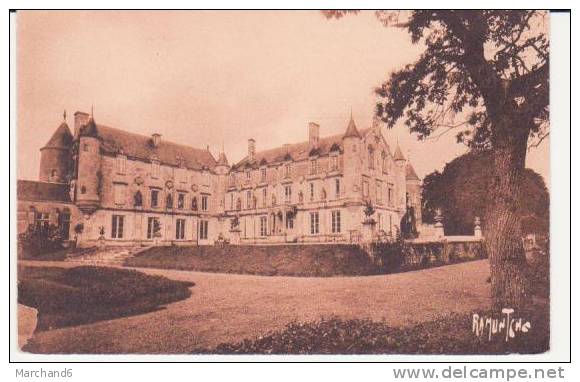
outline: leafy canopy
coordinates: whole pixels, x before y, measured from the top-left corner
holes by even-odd
[[[489,10],[481,11],[459,10],[420,10],[416,11],[377,11],[376,16],[386,26],[405,28],[409,33],[413,44],[423,44],[426,48],[417,61],[391,74],[390,78],[375,91],[378,95],[377,114],[390,128],[400,119],[404,120],[405,125],[421,139],[427,138],[437,131],[437,137],[456,128],[458,141],[473,147],[492,147],[495,140],[503,139],[506,126],[498,123],[502,117],[510,116],[511,120],[520,122],[516,127],[535,137],[536,145],[548,134],[549,42],[547,34],[548,26],[547,12],[519,10],[515,11]],[[339,18],[358,11],[322,11],[327,18]]]

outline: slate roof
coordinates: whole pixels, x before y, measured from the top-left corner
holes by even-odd
[[[200,169],[204,168],[213,169],[216,164],[216,160],[208,149],[200,149],[167,141],[161,139],[158,145],[155,147],[150,136],[141,135],[99,124],[96,124],[95,129],[97,138],[101,140],[101,147],[105,152],[116,154],[121,153],[130,157],[148,161],[154,158],[162,163],[177,166],[182,162],[184,166],[190,169]],[[89,120],[88,128],[92,130]]]
[[[400,160],[405,160],[405,158],[398,144],[397,145],[397,146],[393,157],[395,161]]]
[[[70,149],[73,138],[72,134],[66,122],[62,122],[61,124],[54,133],[49,140],[42,149],[51,148],[66,149]]]
[[[415,180],[420,181],[420,179],[416,173],[416,172],[411,163],[407,163],[406,168],[406,180]]]
[[[354,137],[361,138],[361,136],[358,130],[352,117],[351,117],[346,131],[343,137],[346,138],[350,137]]]
[[[43,182],[24,180],[17,180],[17,199],[25,201],[47,201],[71,203],[68,184]]]
[[[308,159],[311,154],[322,156],[329,154],[332,150],[343,150],[342,141],[344,134],[337,134],[335,135],[320,138],[318,149],[314,151],[310,150],[310,146],[309,141],[305,141],[256,152],[254,156],[254,160],[250,162],[247,156],[233,166],[233,169],[242,168],[248,166],[270,165],[280,163],[289,160],[298,161]],[[360,130],[364,134],[370,129]]]
[[[227,166],[228,166],[228,161],[226,156],[224,152],[220,152],[216,165]]]

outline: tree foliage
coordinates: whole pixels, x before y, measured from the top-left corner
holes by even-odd
[[[522,10],[511,11],[495,10],[472,11],[468,10],[419,10],[415,11],[376,11],[377,18],[387,26],[403,28],[409,32],[413,44],[423,44],[426,48],[417,61],[391,74],[390,78],[376,89],[379,99],[376,112],[390,128],[400,119],[404,119],[404,124],[421,139],[455,130],[458,141],[473,147],[492,147],[494,139],[502,139],[502,134],[494,134],[494,121],[507,112],[522,121],[523,128],[535,138],[536,143],[548,135],[549,48],[547,12]],[[322,11],[327,18],[339,18],[357,11]]]
[[[490,197],[489,188],[492,181],[493,172],[493,162],[490,152],[471,152],[455,159],[446,165],[443,172],[435,171],[425,177],[423,186],[422,195],[423,206],[422,211],[423,221],[427,223],[433,223],[437,208],[441,208],[444,218],[445,231],[447,235],[472,235],[475,217],[482,218],[487,215],[486,210],[490,205]],[[539,234],[547,234],[549,229],[549,194],[542,177],[531,169],[525,169],[522,178],[522,192],[517,203],[517,211],[522,221],[522,234],[534,233]],[[485,219],[482,223],[485,232]]]

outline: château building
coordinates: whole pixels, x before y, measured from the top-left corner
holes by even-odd
[[[208,149],[200,149],[166,141],[158,133],[147,137],[96,123],[91,113],[75,112],[73,132],[64,120],[41,151],[39,181],[18,181],[18,231],[23,232],[31,225],[38,227],[58,226],[67,240],[76,239],[79,245],[90,246],[104,242],[108,245],[160,244],[212,244],[223,241],[232,243],[261,244],[296,242],[301,243],[351,243],[360,241],[365,217],[364,211],[368,204],[373,205],[377,239],[386,239],[397,235],[402,217],[411,207],[419,226],[421,221],[421,181],[397,145],[393,152],[382,134],[379,123],[365,129],[358,129],[352,116],[342,134],[321,137],[319,124],[308,123],[307,140],[261,151],[256,149],[256,140],[248,139],[247,157],[230,165],[222,148],[217,160]]]

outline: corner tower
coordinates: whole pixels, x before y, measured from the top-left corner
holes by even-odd
[[[79,131],[78,162],[78,166],[76,186],[76,204],[83,213],[90,214],[94,212],[98,207],[100,203],[100,197],[102,185],[100,143],[97,128],[92,112],[86,124],[81,127]]]
[[[63,114],[63,121],[46,144],[40,149],[41,153],[39,177],[39,181],[55,183],[67,183],[71,167],[71,152],[73,137],[69,128],[66,122],[66,110]]]
[[[345,132],[342,138],[343,154],[343,170],[345,195],[349,198],[361,199],[362,193],[360,189],[362,180],[360,176],[361,172],[360,147],[362,138],[357,128],[351,113],[351,116]]]

